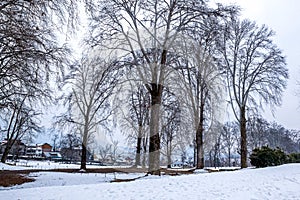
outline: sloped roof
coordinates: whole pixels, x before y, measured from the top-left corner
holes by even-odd
[[[50,158],[62,158],[61,154],[58,152],[44,152],[45,157]]]

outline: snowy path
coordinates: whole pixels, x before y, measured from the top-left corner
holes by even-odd
[[[39,199],[106,199],[123,199],[140,199],[144,200],[151,199],[172,199],[176,200],[181,199],[191,200],[212,199],[260,199],[290,200],[291,199],[300,200],[300,164],[290,164],[281,166],[262,169],[249,169],[231,172],[210,173],[193,175],[186,175],[174,177],[169,176],[157,177],[152,176],[132,182],[114,183],[110,183],[103,181],[103,177],[93,178],[80,180],[80,174],[73,174],[78,177],[79,183],[76,185],[52,186],[56,183],[43,184],[41,183],[48,180],[42,178],[38,181],[31,183],[31,188],[0,190],[0,199],[5,200],[22,199],[26,200]],[[50,175],[58,179],[63,179],[67,182],[72,179],[67,174],[61,173],[54,173]],[[98,180],[100,183],[94,182]]]

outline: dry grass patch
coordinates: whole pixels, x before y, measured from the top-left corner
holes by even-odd
[[[13,186],[16,185],[20,185],[27,182],[31,182],[35,181],[35,179],[26,177],[28,174],[9,173],[8,173],[0,173],[0,186],[7,187]]]

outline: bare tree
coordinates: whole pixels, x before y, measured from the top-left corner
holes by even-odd
[[[137,124],[137,127],[135,129],[137,133],[137,140],[136,151],[135,166],[137,166],[141,165],[141,158],[142,142],[143,138],[145,138],[146,134],[145,129],[146,127],[149,123],[149,113],[150,101],[150,97],[147,91],[142,84],[138,84],[137,87],[136,91],[132,91],[132,92],[130,96],[130,111],[129,109],[130,119],[131,119],[133,123]]]
[[[247,116],[248,111],[259,107],[261,108],[266,104],[270,104],[272,108],[278,105],[280,105],[282,93],[286,86],[286,80],[288,77],[288,71],[286,67],[285,59],[282,55],[282,53],[274,43],[272,39],[274,32],[270,30],[264,25],[260,27],[253,22],[246,20],[240,21],[234,18],[225,25],[223,35],[219,44],[222,57],[221,63],[226,73],[226,77],[230,100],[230,104],[234,114],[240,125],[241,141],[241,167],[243,168],[247,167],[247,134],[246,130]]]
[[[140,79],[143,81],[151,96],[150,132],[149,147],[149,172],[153,174],[160,174],[160,155],[159,116],[162,97],[163,89],[169,76],[172,63],[169,58],[170,51],[173,44],[179,33],[184,31],[188,25],[195,24],[203,15],[217,15],[225,11],[232,11],[232,9],[221,7],[215,10],[208,7],[204,1],[198,1],[194,0],[186,1],[164,1],[158,0],[144,1],[136,0],[130,1],[116,0],[108,1],[99,0],[93,5],[91,2],[89,10],[91,11],[92,25],[93,32],[91,42],[95,44],[101,44],[111,49],[113,48],[125,55],[129,55],[133,58],[130,61],[137,71]]]
[[[145,136],[142,141],[143,159],[142,157],[142,167],[144,168],[146,167],[147,159],[147,152],[148,152],[147,150],[149,146],[149,138],[148,140],[149,136],[149,134],[150,133],[146,132]]]
[[[58,44],[56,34],[64,25],[69,28],[73,27],[76,16],[76,11],[77,2],[72,0],[53,1],[49,0],[42,1],[36,0],[27,1],[23,0],[2,0],[0,3],[0,112],[2,120],[1,124],[7,123],[7,115],[11,116],[7,131],[10,146],[24,134],[19,134],[27,129],[34,129],[30,124],[35,116],[42,113],[37,111],[39,107],[51,102],[53,96],[50,85],[50,80],[62,77],[65,66],[69,64],[69,51],[65,45]],[[68,26],[65,22],[70,22]],[[23,116],[28,115],[27,119]],[[13,134],[18,132],[17,136]],[[33,122],[38,124],[38,121]]]
[[[61,121],[66,121],[72,124],[75,124],[80,133],[82,140],[81,169],[86,170],[87,150],[87,145],[89,139],[99,126],[104,125],[113,112],[109,101],[112,96],[122,72],[117,69],[117,63],[110,61],[106,61],[98,57],[94,58],[90,53],[90,57],[84,57],[80,65],[73,68],[73,79],[70,79],[72,90],[71,94],[67,97],[68,109],[67,114],[61,117]]]
[[[10,151],[15,142],[19,140],[26,134],[31,134],[34,132],[39,132],[40,128],[38,125],[38,121],[36,117],[40,114],[30,107],[27,100],[28,96],[24,96],[26,97],[16,99],[0,111],[4,113],[1,117],[1,132],[5,133],[7,142],[3,154],[1,158],[1,162],[5,163],[5,162]]]
[[[294,151],[296,152],[300,152],[300,130],[296,130],[292,129],[291,131],[290,129],[290,137],[294,144],[295,145],[293,145],[295,149]]]
[[[221,83],[221,75],[219,70],[213,59],[216,53],[215,45],[214,41],[217,36],[216,31],[216,25],[209,20],[205,21],[208,28],[205,30],[197,31],[195,35],[191,38],[183,38],[180,50],[180,54],[183,55],[183,64],[179,72],[179,76],[182,84],[181,85],[182,95],[186,95],[184,99],[185,103],[192,114],[193,124],[195,132],[196,152],[196,167],[200,169],[204,168],[204,135],[205,127],[210,128],[208,124],[213,123],[216,119],[216,115],[220,115],[220,113],[216,113],[216,110],[221,110],[218,106],[222,97],[222,94],[225,86]]]
[[[299,132],[286,129],[286,128],[279,124],[275,122],[271,122],[269,126],[266,134],[264,135],[266,136],[265,138],[267,141],[267,145],[272,148],[279,148],[288,153],[297,152],[298,148],[299,148],[297,144],[297,139],[295,138],[299,137]]]
[[[267,145],[267,136],[269,128],[269,123],[264,119],[262,117],[256,116],[257,117],[252,117],[248,119],[247,124],[247,129],[249,137],[248,142],[249,149],[252,151],[253,149],[262,147]]]
[[[80,146],[80,138],[77,134],[73,132],[74,133],[69,133],[60,138],[61,146],[61,151],[60,151],[64,159],[66,159],[72,162],[76,159],[77,159],[77,156],[75,154],[75,148]]]
[[[105,146],[101,146],[99,147],[99,151],[100,159],[102,163],[105,163],[107,160],[111,151],[111,144],[106,144]]]
[[[222,141],[222,130],[223,126],[221,123],[217,122],[215,124],[214,122],[210,128],[211,129],[208,129],[205,140],[205,148],[207,151],[209,155],[210,165],[215,167],[219,167],[221,165]]]
[[[125,81],[124,88],[128,85],[128,94],[124,95],[124,92],[118,95],[126,99],[118,99],[120,103],[119,110],[121,111],[121,115],[118,115],[119,121],[120,122],[123,134],[127,137],[129,143],[136,144],[135,158],[135,162],[134,167],[142,165],[144,168],[146,165],[146,160],[145,158],[147,154],[148,141],[149,123],[150,101],[150,95],[148,91],[145,87],[142,82],[135,81],[131,81],[134,74],[130,74],[129,77],[127,75],[126,79],[130,81]]]
[[[111,150],[110,148],[111,152],[110,153],[112,162],[115,164],[116,164],[118,159],[120,155],[119,148],[119,142],[120,141],[116,140],[111,139],[111,144],[112,142],[111,146]]]
[[[163,96],[163,104],[162,109],[163,109],[162,113],[161,128],[162,129],[161,134],[161,139],[162,147],[163,151],[165,148],[165,154],[167,158],[167,164],[170,169],[172,162],[172,154],[173,152],[176,148],[178,144],[177,142],[177,138],[179,135],[181,119],[181,112],[180,103],[175,94],[170,91],[169,91],[167,87],[166,90]]]
[[[224,147],[226,153],[228,157],[228,166],[231,167],[231,163],[233,150],[237,144],[237,136],[238,132],[239,132],[237,123],[233,122],[226,122],[223,127],[223,129],[221,133],[221,138],[223,142],[222,143]]]
[[[6,106],[6,99],[16,94],[24,94],[24,87],[28,91],[40,91],[40,98],[45,96],[49,97],[49,87],[47,83],[52,76],[60,73],[64,66],[68,63],[68,49],[63,46],[58,45],[56,36],[54,28],[59,27],[56,23],[65,21],[68,13],[72,22],[75,17],[76,12],[67,12],[68,11],[73,11],[76,7],[75,1],[63,0],[59,2],[47,0],[43,1],[36,0],[28,1],[4,0],[0,2],[0,93],[1,107]],[[66,23],[60,23],[63,25]]]
[[[55,134],[54,134],[52,138],[53,144],[53,150],[54,152],[58,150],[57,149],[58,144],[57,143],[59,138],[59,134],[57,133]]]

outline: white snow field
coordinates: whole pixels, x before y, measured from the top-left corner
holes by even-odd
[[[57,162],[47,161],[43,161],[25,160],[20,160],[17,162],[10,161],[6,163],[8,163],[11,165],[2,165],[4,164],[0,163],[0,170],[23,170],[38,169],[42,170],[53,169],[69,169],[67,168],[75,169],[80,167],[80,163],[78,164],[66,164]],[[87,168],[99,168],[100,166],[98,165],[87,165]],[[111,168],[111,166],[101,166],[102,169],[103,168],[108,167],[106,168]],[[120,168],[121,166],[117,166]],[[123,166],[123,167],[127,167],[125,166]]]
[[[90,174],[51,172],[45,172],[31,173],[29,176],[35,177],[37,181],[17,186],[9,187],[8,188],[0,187],[0,200],[12,200],[17,199],[26,200],[45,199],[60,200],[69,199],[74,200],[79,199],[90,200],[119,200],[132,200],[139,199],[143,200],[152,199],[159,200],[168,199],[179,200],[183,199],[190,200],[202,200],[232,199],[243,200],[252,199],[263,200],[267,199],[274,200],[300,200],[300,164],[289,164],[280,166],[258,169],[247,169],[230,172],[200,173],[199,174],[175,176],[150,176],[130,182],[110,183],[114,176],[118,178],[131,178],[145,175],[143,174]]]

